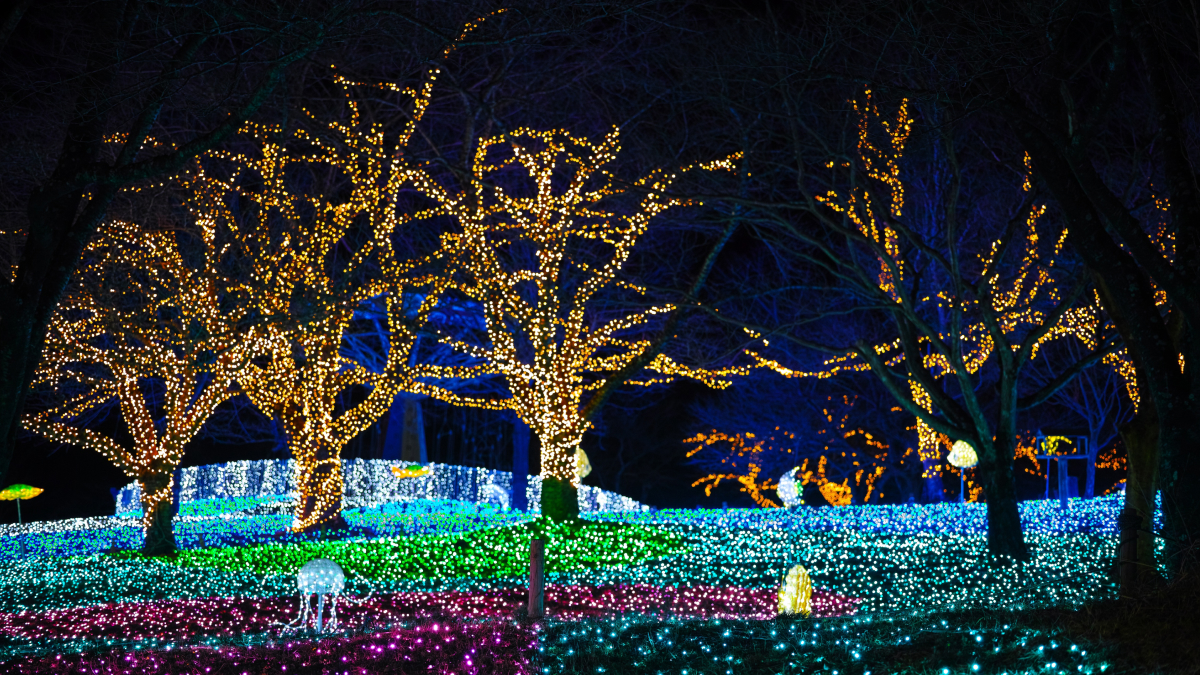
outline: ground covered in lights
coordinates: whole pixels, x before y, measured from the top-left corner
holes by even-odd
[[[554,524],[483,505],[448,502],[389,505],[348,514],[349,530],[319,539],[285,534],[278,514],[208,504],[206,514],[176,521],[183,550],[173,558],[152,559],[136,553],[135,522],[120,518],[50,523],[8,530],[0,546],[5,572],[0,579],[0,671],[18,673],[528,673],[656,673],[682,675],[753,673],[827,673],[1122,672],[1129,667],[1112,639],[1092,638],[1068,627],[1077,607],[1104,607],[1116,597],[1111,573],[1119,498],[1026,504],[1021,515],[1034,559],[1022,565],[995,566],[986,557],[982,505],[874,506],[789,510],[673,511],[594,514],[577,525]],[[300,616],[294,573],[309,559],[335,559],[348,573],[347,589],[337,604],[337,627],[324,634],[287,626]],[[520,617],[530,538],[547,539],[547,620],[532,623]],[[776,617],[776,590],[786,570],[800,562],[814,578],[813,617]]]

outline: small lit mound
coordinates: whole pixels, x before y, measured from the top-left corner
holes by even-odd
[[[178,566],[260,574],[295,574],[308,560],[327,558],[336,562],[350,574],[374,581],[396,581],[418,579],[491,578],[524,575],[528,573],[528,550],[534,534],[547,540],[547,571],[572,571],[581,569],[635,564],[688,550],[684,537],[665,528],[607,523],[584,522],[569,524],[540,520],[525,526],[514,526],[479,530],[460,535],[421,536],[362,541],[303,542],[245,547],[209,548],[182,551],[173,557],[155,559]],[[120,557],[141,557],[133,553],[121,553]]]

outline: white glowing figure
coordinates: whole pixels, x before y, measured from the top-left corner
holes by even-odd
[[[305,564],[297,574],[297,585],[301,600],[301,614],[297,622],[288,626],[295,628],[303,628],[307,626],[308,618],[311,613],[311,597],[316,594],[318,601],[313,624],[317,632],[321,632],[324,627],[335,628],[337,624],[336,609],[336,602],[345,585],[345,576],[341,567],[332,560],[320,558],[312,560]],[[326,595],[330,595],[330,619],[327,625],[323,625],[323,613]]]
[[[496,503],[504,510],[510,509],[510,500],[508,492],[493,483],[490,483],[484,487],[483,503]]]
[[[796,474],[799,470],[799,467],[795,467],[781,476],[779,480],[779,484],[776,491],[778,496],[786,507],[794,507],[802,504],[799,488],[796,481]]]

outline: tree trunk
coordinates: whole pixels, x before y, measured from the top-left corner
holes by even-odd
[[[923,470],[922,481],[923,486],[922,503],[942,503],[945,499],[941,463],[940,459],[922,459]]]
[[[394,397],[386,419],[385,438],[381,458],[387,460],[400,460],[403,443],[404,421],[404,397],[401,393]]]
[[[1015,491],[1015,482],[1011,470],[1013,449],[1001,443],[994,443],[991,453],[981,453],[978,468],[981,475],[987,507],[987,541],[989,554],[994,558],[1002,556],[1023,562],[1029,559],[1029,551],[1024,541]]]
[[[404,419],[401,457],[402,461],[415,462],[425,465],[428,461],[424,431],[424,425],[421,402],[418,398],[407,396],[404,400]]]
[[[1095,480],[1095,475],[1096,461],[1098,453],[1098,448],[1094,447],[1094,444],[1090,444],[1087,462],[1087,467],[1085,491],[1084,498],[1089,499],[1094,498]]]
[[[513,450],[511,507],[515,510],[528,511],[527,487],[528,485],[529,461],[530,428],[518,418],[513,421]]]
[[[1127,451],[1127,472],[1124,511],[1120,520],[1121,541],[1125,543],[1120,552],[1121,580],[1121,597],[1136,598],[1147,585],[1159,579],[1154,548],[1153,519],[1156,505],[1159,444],[1159,424],[1152,402],[1143,399],[1139,414],[1120,430]]]
[[[340,457],[329,444],[315,439],[304,439],[304,444],[293,449],[296,465],[298,494],[292,529],[299,532],[311,532],[347,526],[341,515],[343,490],[343,482]]]
[[[143,512],[144,539],[143,554],[150,556],[166,556],[176,554],[177,546],[173,533],[172,523],[175,513],[173,505],[173,479],[171,473],[151,473],[139,477],[138,481],[142,496],[141,501]]]
[[[1159,419],[1159,468],[1156,478],[1156,486],[1161,492],[1163,519],[1162,533],[1165,539],[1165,562],[1172,581],[1200,571],[1200,424],[1200,377],[1195,364],[1200,363],[1200,345],[1196,344],[1195,336],[1200,334],[1183,324],[1177,312],[1169,325],[1177,350],[1184,358],[1184,369],[1179,374],[1166,413],[1161,406],[1157,408]]]

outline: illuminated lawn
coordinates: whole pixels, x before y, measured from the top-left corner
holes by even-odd
[[[320,557],[334,560],[349,574],[373,581],[480,578],[487,579],[527,574],[530,541],[536,535],[547,540],[547,571],[558,572],[590,568],[627,566],[687,550],[686,538],[671,528],[607,523],[585,523],[575,526],[540,520],[523,525],[486,529],[459,535],[420,536],[371,540],[311,542],[240,547],[207,548],[181,551],[176,557],[161,560],[169,564],[227,572],[250,572],[263,575],[294,575],[306,562]],[[140,553],[117,556],[142,560]]]
[[[361,524],[338,540],[308,541],[271,530],[271,514],[233,523],[214,518],[204,541],[227,541],[221,527],[237,531],[244,546],[200,546],[197,537],[173,559],[148,559],[127,550],[63,557],[29,555],[9,562],[0,587],[0,656],[7,672],[182,673],[263,672],[263,663],[290,664],[286,672],[543,672],[802,673],[969,672],[1113,672],[1120,660],[1081,637],[1077,644],[1028,618],[1116,597],[1110,572],[1116,545],[1113,525],[1120,501],[1108,498],[1073,503],[1068,512],[1037,502],[1023,510],[1033,559],[1024,565],[994,566],[987,559],[978,506],[817,508],[798,512],[704,511],[613,514],[573,527],[530,521],[473,519],[466,510],[410,536],[399,536],[375,513],[374,538]],[[347,569],[348,585],[339,606],[340,636],[322,638],[283,629],[298,613],[294,571],[318,556],[331,558]],[[524,601],[529,540],[536,534],[548,540],[546,601],[551,618],[538,629],[513,618]],[[775,618],[775,590],[787,569],[798,562],[809,568],[816,589],[813,619]],[[429,650],[428,636],[436,624],[445,648]],[[335,661],[358,670],[336,670]],[[936,658],[940,669],[923,668]]]

